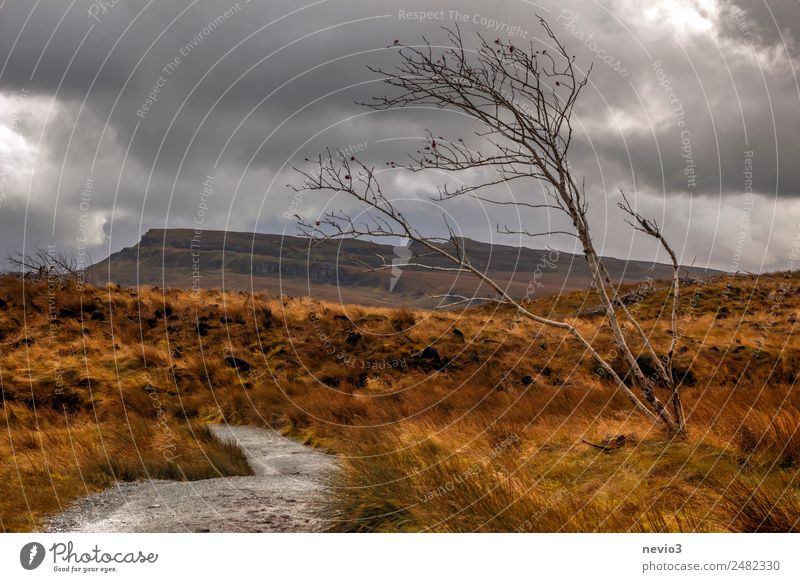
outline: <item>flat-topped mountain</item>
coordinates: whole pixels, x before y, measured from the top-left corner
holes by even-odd
[[[306,238],[273,234],[207,231],[197,234],[191,229],[151,229],[135,246],[123,249],[91,267],[90,274],[96,282],[112,282],[124,285],[156,285],[185,288],[199,287],[249,290],[370,305],[403,304],[430,307],[442,301],[432,296],[450,293],[466,296],[485,296],[492,293],[474,275],[429,269],[403,264],[408,253],[405,248],[363,240],[347,239],[312,243]],[[586,288],[590,285],[589,268],[582,256],[547,250],[484,243],[462,238],[462,247],[474,266],[489,273],[515,296],[542,295]],[[661,263],[605,258],[605,266],[616,281],[631,282],[672,278],[671,267]],[[441,267],[452,267],[450,263],[438,256],[424,256],[411,262]],[[695,268],[687,270],[695,277],[719,272]],[[373,269],[394,263],[399,269]],[[413,245],[409,248],[416,255],[417,248]]]

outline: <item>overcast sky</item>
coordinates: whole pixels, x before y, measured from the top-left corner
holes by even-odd
[[[800,95],[798,81],[800,5],[797,1],[633,0],[534,2],[520,0],[416,2],[334,0],[292,1],[0,0],[0,252],[6,253],[51,244],[68,253],[83,244],[96,261],[135,242],[150,228],[189,227],[200,220],[204,229],[294,233],[287,211],[314,219],[323,207],[346,208],[348,200],[293,199],[291,166],[327,148],[352,148],[361,159],[381,167],[417,148],[426,128],[453,141],[476,130],[458,114],[439,111],[375,112],[355,104],[387,91],[367,65],[388,68],[398,62],[394,39],[412,46],[424,35],[434,44],[446,41],[440,27],[459,23],[468,45],[475,45],[477,35],[510,38],[521,45],[544,42],[534,14],[545,17],[582,67],[595,62],[589,83],[576,109],[577,135],[570,155],[574,170],[585,177],[591,200],[590,218],[597,245],[608,255],[652,260],[655,248],[629,231],[615,207],[620,187],[630,193],[642,211],[660,220],[684,262],[732,270],[766,271],[794,267],[800,253]],[[426,201],[443,177],[387,171],[382,177],[386,192],[412,202],[413,218],[426,233],[441,234],[441,215],[448,212],[463,235],[484,241],[572,250],[570,241],[497,236],[496,224],[522,225],[532,230],[561,222],[560,216],[530,213],[519,218],[506,207],[482,207],[478,202],[452,201],[445,207]],[[497,198],[541,196],[535,183],[492,192]],[[424,22],[412,15],[419,10],[434,11]],[[204,183],[213,185],[213,195],[204,194]]]

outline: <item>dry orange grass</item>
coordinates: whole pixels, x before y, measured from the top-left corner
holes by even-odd
[[[193,479],[248,471],[239,453],[213,440],[202,427],[207,421],[268,425],[340,454],[345,471],[333,488],[330,511],[338,517],[335,529],[350,531],[782,531],[797,530],[800,400],[795,384],[800,368],[800,346],[793,329],[800,302],[795,274],[721,281],[686,288],[680,324],[687,336],[676,358],[676,372],[682,376],[691,435],[688,442],[670,443],[638,417],[572,340],[553,330],[515,319],[515,313],[486,307],[455,313],[357,307],[307,299],[278,299],[235,292],[111,288],[78,290],[66,284],[48,292],[46,285],[9,279],[0,282],[0,370],[3,393],[0,480],[13,493],[0,500],[0,525],[8,531],[38,528],[44,515],[118,479],[163,478]],[[535,299],[532,310],[573,320],[602,353],[613,359],[613,345],[599,315],[576,315],[596,303],[590,292]],[[666,291],[657,289],[633,307],[660,346],[669,344]],[[581,442],[634,432],[639,443],[608,455]]]

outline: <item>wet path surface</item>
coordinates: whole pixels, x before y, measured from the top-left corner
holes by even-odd
[[[242,450],[255,475],[242,477],[227,477],[187,482],[155,480],[139,482],[121,482],[108,490],[78,500],[68,510],[48,520],[47,530],[55,532],[304,532],[321,531],[325,525],[317,510],[325,492],[324,482],[336,468],[335,458],[295,442],[271,430],[251,427],[217,425],[209,427],[218,439],[237,444]]]

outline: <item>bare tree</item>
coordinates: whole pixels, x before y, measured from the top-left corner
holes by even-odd
[[[37,246],[34,252],[26,254],[19,252],[9,255],[7,261],[11,268],[21,273],[23,277],[38,280],[66,280],[81,284],[87,283],[86,274],[74,255],[58,252],[53,249],[44,249]]]
[[[620,375],[573,324],[537,315],[484,272],[473,265],[450,224],[444,219],[450,236],[438,238],[422,235],[382,190],[373,167],[355,158],[327,153],[317,158],[315,171],[297,169],[304,179],[298,190],[345,194],[361,203],[358,218],[342,211],[329,212],[314,222],[299,220],[301,229],[316,242],[345,237],[403,237],[416,243],[416,252],[409,265],[474,275],[497,294],[483,299],[513,306],[524,318],[571,333],[641,413],[662,426],[670,437],[685,438],[686,428],[678,384],[672,372],[672,359],[678,339],[677,317],[680,292],[677,258],[654,221],[641,217],[624,196],[620,205],[634,228],[656,239],[671,257],[675,273],[672,295],[672,341],[666,356],[660,357],[646,332],[618,296],[618,291],[594,246],[587,218],[588,206],[584,182],[575,179],[566,158],[573,137],[572,110],[591,72],[579,73],[571,56],[544,19],[539,19],[547,37],[544,48],[537,48],[532,41],[525,49],[500,39],[489,41],[479,35],[476,49],[465,48],[459,28],[445,29],[451,46],[436,50],[425,38],[419,47],[401,46],[399,67],[391,71],[375,69],[394,90],[391,96],[379,97],[367,105],[377,109],[431,106],[456,111],[479,123],[480,149],[469,148],[461,138],[454,141],[427,134],[425,147],[410,155],[407,163],[389,165],[415,172],[432,169],[449,173],[484,168],[494,171],[491,178],[457,187],[441,186],[435,199],[443,202],[468,195],[492,204],[510,204],[520,211],[555,210],[564,213],[571,221],[574,230],[538,232],[497,228],[502,233],[534,237],[565,233],[578,239],[616,344],[628,370]],[[530,181],[544,186],[544,201],[532,199],[500,201],[478,195],[481,189],[514,181]],[[643,357],[652,360],[655,371],[647,375],[643,370]],[[666,406],[655,393],[657,386],[670,395]],[[475,299],[456,296],[450,305]]]

